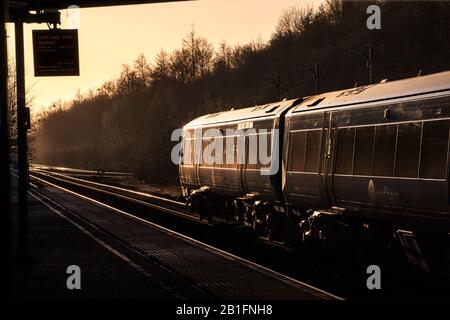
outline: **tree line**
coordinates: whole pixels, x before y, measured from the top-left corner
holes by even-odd
[[[193,30],[186,35],[179,48],[171,52],[161,50],[151,63],[142,53],[130,64],[124,65],[118,77],[85,94],[78,93],[71,102],[58,101],[42,115],[32,143],[36,163],[95,169],[99,168],[130,171],[149,181],[177,183],[177,167],[171,163],[170,154],[174,142],[169,141],[172,131],[200,115],[275,101],[278,93],[273,80],[278,74],[280,98],[294,98],[314,94],[315,86],[311,73],[304,70],[320,64],[320,92],[342,89],[369,83],[366,62],[361,55],[344,54],[349,50],[373,50],[373,82],[385,79],[393,80],[450,69],[450,1],[426,1],[378,1],[381,11],[381,30],[369,30],[366,26],[368,2],[328,0],[318,8],[296,6],[285,10],[279,20],[270,39],[266,41],[259,39],[243,45],[232,46],[223,41],[217,48]]]

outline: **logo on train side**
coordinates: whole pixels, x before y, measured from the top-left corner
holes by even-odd
[[[400,198],[399,192],[391,190],[387,185],[378,188],[378,190],[376,189],[374,181],[371,179],[368,184],[368,200],[373,203],[378,202],[376,201],[391,202],[397,202],[401,199]]]
[[[374,181],[371,179],[368,184],[368,198],[371,203],[376,202],[376,191]]]

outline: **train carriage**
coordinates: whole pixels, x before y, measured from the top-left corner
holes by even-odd
[[[448,225],[450,212],[448,175],[449,169],[450,87],[450,71],[438,74],[323,94],[310,98],[288,112],[286,116],[285,157],[286,178],[283,188],[286,203],[294,207],[309,209],[339,208],[379,219],[386,219],[399,216],[396,220],[404,226],[416,223],[423,225],[424,217],[438,222],[437,226]]]
[[[212,193],[230,197],[241,197],[253,195],[257,198],[267,201],[281,200],[281,170],[279,169],[280,161],[271,159],[276,155],[280,155],[281,147],[278,131],[284,129],[283,114],[299,100],[286,101],[208,115],[196,119],[184,126],[183,133],[182,162],[179,167],[180,179],[184,194],[188,196],[192,191],[205,187]],[[267,161],[262,162],[262,153],[266,153]],[[251,146],[257,148],[251,152]],[[206,155],[211,155],[209,162]],[[267,148],[259,148],[265,144]]]
[[[421,253],[445,250],[449,263],[450,213],[449,165],[450,151],[450,71],[431,75],[365,86],[276,103],[207,115],[194,120],[183,128],[183,161],[179,167],[181,185],[185,196],[202,217],[202,211],[210,216],[225,212],[239,220],[250,223],[259,233],[291,243],[312,244],[335,251],[336,244],[342,243],[346,247],[373,239],[381,247],[387,247],[394,237],[418,265],[429,267]],[[255,154],[260,155],[261,141],[267,141],[269,161],[264,164],[249,161]],[[208,152],[214,160],[219,153],[225,159],[232,159],[231,163],[208,161]],[[231,145],[231,153],[226,151],[226,144]],[[256,140],[258,149],[250,149]],[[217,149],[210,146],[223,146]]]

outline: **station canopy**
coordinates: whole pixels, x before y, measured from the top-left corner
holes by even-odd
[[[140,4],[160,3],[167,2],[172,2],[187,1],[185,0],[19,0],[17,1],[7,1],[9,5],[11,11],[22,10],[31,11],[47,9],[65,9],[72,5],[75,5],[81,8],[94,7],[127,5]]]

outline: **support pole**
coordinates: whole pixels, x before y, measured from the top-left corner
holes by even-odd
[[[319,65],[316,61],[314,70],[315,86],[315,93],[318,94],[319,92]]]
[[[8,75],[7,68],[7,52],[6,29],[5,23],[6,19],[6,0],[0,0],[0,254],[1,258],[0,263],[0,286],[2,292],[8,296],[11,294],[11,256],[12,252],[11,245],[11,218],[10,195],[9,142],[7,95],[7,79]]]
[[[275,84],[277,91],[277,101],[280,101],[280,78],[278,73],[276,73],[275,76]]]
[[[373,62],[372,47],[369,47],[368,52],[368,60],[369,78],[369,84],[372,84],[373,82]]]
[[[19,214],[19,237],[18,248],[16,254],[16,263],[25,267],[33,265],[34,261],[29,251],[28,244],[28,199],[27,195],[28,187],[28,161],[27,132],[26,123],[27,113],[25,103],[25,81],[24,56],[23,22],[20,20],[15,22],[15,36],[16,58],[17,101],[17,121],[18,143],[18,169],[19,173],[18,184]]]

